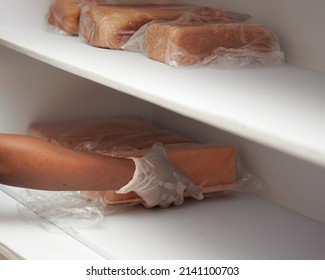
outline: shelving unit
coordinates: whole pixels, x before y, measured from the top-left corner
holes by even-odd
[[[64,97],[64,92],[56,93],[57,89],[73,91],[81,96],[93,96],[92,113],[83,109],[54,117],[59,118],[66,115],[72,118],[98,115],[136,114],[204,141],[229,140],[241,147],[246,164],[271,186],[261,195],[319,221],[317,222],[255,195],[240,193],[229,197],[208,200],[203,202],[187,201],[181,208],[146,210],[140,207],[118,215],[106,217],[103,222],[92,228],[80,230],[71,235],[62,232],[58,235],[68,243],[79,244],[88,248],[81,256],[126,259],[156,259],[181,258],[216,259],[319,258],[324,258],[325,246],[323,239],[325,230],[325,207],[325,174],[325,125],[325,73],[289,63],[279,67],[235,70],[214,69],[205,67],[187,68],[175,68],[148,59],[141,54],[122,51],[99,49],[87,45],[80,38],[56,34],[46,29],[44,16],[51,1],[35,1],[21,0],[1,3],[0,20],[0,52],[12,59],[4,60],[0,73],[6,74],[7,69],[22,76],[22,87],[13,84],[5,74],[0,82],[0,95],[9,105],[0,118],[11,118],[12,129],[0,121],[0,129],[16,133],[24,132],[29,122],[41,119],[46,113],[40,106],[54,100],[58,111],[67,112],[75,101]],[[42,252],[32,253],[32,245],[24,247],[28,237],[19,237],[18,246],[10,235],[11,223],[3,224],[0,213],[1,241],[25,258],[79,257],[65,252],[61,255],[48,255]],[[16,219],[18,214],[13,208],[14,201],[7,194],[17,198],[17,191],[1,185],[0,200],[6,202],[1,209]],[[19,117],[23,112],[12,112],[21,95],[22,100],[39,97],[41,101],[29,101],[25,109],[26,119]],[[30,234],[40,235],[45,238],[54,238],[52,234],[29,225]],[[107,104],[107,114],[102,107],[99,114],[94,108],[101,103]],[[55,101],[63,99],[67,109],[60,109]],[[39,86],[33,85],[35,76],[40,76]],[[17,91],[27,88],[23,96]],[[46,83],[50,83],[46,93],[40,91],[46,89]],[[24,228],[24,224],[20,220],[19,227]],[[118,238],[124,243],[117,243]],[[204,1],[210,4],[214,1]]]

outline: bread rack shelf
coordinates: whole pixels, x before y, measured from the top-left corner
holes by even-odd
[[[324,126],[325,112],[323,108],[325,101],[325,73],[306,69],[287,64],[281,67],[238,70],[225,70],[206,68],[175,68],[148,59],[142,54],[120,51],[95,48],[85,44],[80,38],[55,34],[47,29],[43,20],[48,5],[45,1],[25,16],[25,20],[21,19],[12,24],[12,19],[4,15],[0,29],[0,43],[8,47],[51,65],[85,78],[126,93],[197,120],[272,147],[282,151],[325,167],[325,133]],[[21,15],[25,13],[23,4],[15,9],[21,9]]]
[[[324,127],[325,73],[289,64],[280,67],[237,70],[227,70],[207,68],[174,68],[148,59],[141,54],[128,52],[94,48],[86,44],[79,38],[55,34],[46,28],[44,17],[51,0],[22,0],[1,2],[0,17],[0,45],[4,55],[9,54],[1,71],[5,72],[13,57],[17,58],[11,72],[22,68],[21,73],[34,65],[33,79],[52,74],[57,75],[51,85],[61,80],[69,85],[82,81],[80,88],[89,80],[94,82],[85,91],[98,82],[107,96],[127,94],[193,119],[242,137],[244,145],[248,139],[302,159],[292,159],[285,161],[291,163],[289,171],[274,175],[271,170],[269,178],[276,184],[275,194],[287,201],[295,201],[306,213],[311,204],[315,205],[311,216],[323,217],[322,189],[322,173],[325,166]],[[96,226],[67,233],[60,230],[60,234],[54,236],[36,227],[27,225],[16,209],[17,192],[13,189],[1,184],[0,189],[1,242],[24,258],[31,259],[61,258],[128,259],[280,259],[324,259],[324,225],[252,194],[241,194],[199,202],[189,200],[181,207],[177,208],[148,210],[138,207],[129,212],[105,217],[104,221]],[[22,86],[12,89],[9,83],[19,81],[19,76],[7,78],[1,97],[5,98],[15,91],[15,98],[10,99],[7,114],[13,116],[16,130],[21,131],[24,125],[22,112],[8,113],[16,110],[16,101],[23,102],[28,98],[46,95],[47,83],[43,81],[39,92],[20,98],[20,92],[29,83],[38,83],[24,79]],[[311,162],[306,173],[301,171],[299,179],[304,176],[314,179],[307,187],[296,179],[295,168],[305,171],[305,162]],[[260,158],[277,162],[284,158],[282,154],[273,153]],[[45,251],[34,250],[36,244],[30,241],[32,237],[48,246]],[[6,47],[45,63],[37,63],[6,49]],[[24,232],[24,236],[12,235],[13,225],[18,232]],[[67,81],[74,76],[63,71],[82,77]],[[51,92],[51,99],[56,93],[56,86]],[[62,70],[54,71],[48,64]],[[263,150],[256,144],[257,153]],[[29,87],[29,93],[38,88]],[[284,185],[283,192],[277,192]],[[113,93],[108,88],[117,89]],[[53,104],[48,102],[46,109]]]

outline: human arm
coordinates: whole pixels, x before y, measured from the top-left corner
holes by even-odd
[[[167,207],[172,203],[179,205],[183,203],[183,193],[185,189],[195,198],[202,199],[201,190],[179,172],[169,161],[164,150],[161,146],[154,147],[141,158],[124,159],[111,157],[72,150],[41,140],[32,137],[19,135],[8,135],[0,134],[0,182],[9,185],[34,189],[51,190],[91,190],[95,191],[110,190],[118,190],[122,193],[133,191],[143,198],[147,207],[158,205],[162,207]]]
[[[132,178],[134,171],[134,164],[132,160],[128,159],[115,158],[68,149],[36,138],[22,135],[14,135],[0,134],[0,182],[4,184],[20,187],[35,189],[50,190],[115,190],[128,183]]]

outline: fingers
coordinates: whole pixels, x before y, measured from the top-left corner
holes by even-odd
[[[204,197],[200,187],[199,187],[191,181],[188,178],[177,173],[175,173],[174,176],[179,182],[180,185],[181,183],[184,187],[184,191],[185,189],[190,195],[192,197],[198,200],[202,200]]]
[[[150,162],[160,161],[168,158],[165,150],[162,144],[161,143],[157,143],[152,146],[152,148],[142,157],[145,159],[149,161]]]
[[[190,196],[198,200],[202,200],[204,197],[202,192],[200,188],[198,187],[193,183],[192,183],[186,187],[187,192],[191,195]]]
[[[180,206],[182,203],[183,205],[184,199],[183,195],[179,195],[177,198],[177,199],[174,200],[173,204],[176,206]]]
[[[166,152],[162,144],[156,143],[151,150],[145,154],[142,158],[131,158],[135,164],[135,171],[133,177],[129,183],[116,192],[121,193],[126,193],[132,191],[136,192],[144,201],[144,207],[151,208],[155,206],[159,206],[162,208],[166,208],[173,204],[177,206],[181,205],[184,201],[183,193],[185,189],[193,198],[200,200],[204,198],[200,188],[198,187],[171,164],[167,157]]]
[[[140,196],[144,197],[144,201],[143,205],[147,208],[151,208],[157,206],[161,208],[168,208],[172,203],[176,206],[180,206],[184,201],[183,193],[185,188],[185,186],[181,184],[181,187],[177,184],[173,184],[169,182],[166,183],[160,186],[154,191],[150,193],[142,193]]]

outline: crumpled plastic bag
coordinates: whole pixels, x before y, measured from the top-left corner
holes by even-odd
[[[32,211],[51,223],[59,227],[59,228],[72,229],[85,228],[93,226],[99,223],[104,219],[105,215],[110,215],[123,212],[137,205],[137,203],[121,205],[107,205],[103,198],[99,195],[93,195],[91,199],[86,199],[81,196],[79,191],[48,191],[24,189],[20,191],[18,199],[21,203]],[[29,212],[25,212],[21,210],[21,214],[31,219],[35,217]]]

